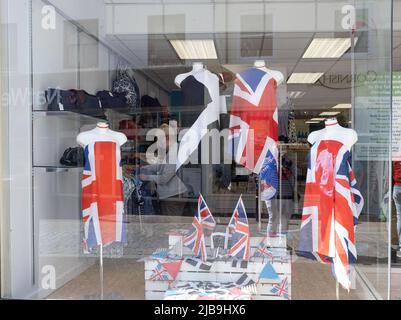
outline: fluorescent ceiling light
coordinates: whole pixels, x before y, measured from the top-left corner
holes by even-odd
[[[339,114],[342,112],[336,112],[332,111],[334,112],[323,112],[318,115],[322,116],[334,116]]]
[[[305,52],[302,58],[338,58],[342,56],[351,46],[351,38],[314,38]],[[355,44],[357,40],[355,37]]]
[[[287,82],[289,84],[311,84],[316,82],[323,74],[324,73],[292,73],[290,77]]]
[[[339,104],[335,105],[332,109],[351,109],[352,107],[352,105],[351,104],[347,104],[343,103],[345,104]]]
[[[288,93],[288,97],[291,99],[293,99],[302,98],[306,93],[307,92],[300,91],[291,91]]]
[[[210,39],[200,40],[199,38],[194,40],[170,40],[171,45],[172,45],[180,59],[184,60],[195,59],[217,59],[217,54],[215,46],[214,41]]]
[[[309,120],[304,122],[307,124],[318,124],[321,122],[319,121],[313,121]]]
[[[326,120],[326,118],[312,118],[311,121],[322,121]]]

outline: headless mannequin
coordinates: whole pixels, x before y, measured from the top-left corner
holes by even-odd
[[[318,140],[333,140],[338,141],[342,143],[350,148],[357,142],[358,138],[357,133],[352,129],[341,127],[338,123],[336,118],[330,118],[325,121],[325,128],[317,131],[312,132],[308,137],[308,142],[311,144],[315,143]]]
[[[272,200],[269,200],[265,202],[269,218],[267,229],[267,235],[273,236],[278,232],[276,231],[282,232],[282,225],[284,224],[284,231],[287,231],[287,227],[285,222],[289,219],[285,219],[283,224],[282,222],[282,218],[275,215],[273,211],[278,211],[276,207],[275,210],[272,209]],[[277,86],[284,82],[284,75],[279,71],[268,69],[264,60],[256,60],[253,67],[261,70],[265,72],[269,75],[276,80]],[[280,222],[276,220],[279,218]],[[279,230],[276,228],[279,227]]]
[[[256,60],[254,63],[254,68],[256,68],[264,71],[269,74],[276,80],[277,84],[277,86],[284,82],[284,75],[279,71],[268,69],[264,60]]]
[[[186,78],[191,75],[195,75],[195,74],[205,70],[204,65],[202,62],[195,62],[194,61],[192,70],[189,72],[177,75],[174,82],[179,87],[181,87],[181,82]]]
[[[103,122],[99,122],[94,129],[84,132],[80,133],[77,137],[77,142],[80,146],[84,147],[90,143],[98,141],[111,141],[115,142],[120,146],[126,143],[127,137],[122,133],[113,131],[109,129],[109,125]]]

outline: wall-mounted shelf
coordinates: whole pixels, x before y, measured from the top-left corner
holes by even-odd
[[[104,118],[98,117],[93,116],[76,112],[68,111],[58,111],[38,110],[33,110],[33,114],[35,115],[50,116],[57,116],[64,117],[69,120],[78,121],[86,120],[89,121],[95,122],[103,120],[105,120]]]

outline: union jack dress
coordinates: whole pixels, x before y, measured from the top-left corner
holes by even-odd
[[[298,255],[299,255],[325,263],[331,264],[334,277],[345,289],[349,290],[351,286],[351,278],[353,265],[356,261],[357,257],[355,242],[355,228],[364,203],[363,198],[357,186],[356,180],[350,165],[350,149],[339,141],[331,140],[318,140],[312,146],[310,150],[301,227]]]
[[[100,245],[105,246],[113,242],[125,242],[124,207],[123,186],[120,147],[115,141],[94,141],[84,147],[85,165],[82,177],[82,211],[84,227],[84,247],[86,252],[90,251],[95,247]]]
[[[271,200],[276,194],[278,186],[278,117],[276,101],[276,93],[277,83],[275,79],[269,72],[256,68],[251,68],[238,74],[235,82],[230,120],[230,134],[229,138],[232,142],[234,157],[236,162],[242,165],[251,171],[260,175],[261,185],[261,196],[262,200]]]

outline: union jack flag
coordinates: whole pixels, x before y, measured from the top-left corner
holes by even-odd
[[[163,266],[161,263],[158,263],[156,267],[153,271],[152,275],[150,276],[149,280],[154,281],[172,281],[173,279],[173,278],[167,271]]]
[[[358,218],[363,206],[363,198],[357,187],[355,178],[349,163],[350,154],[349,148],[338,141],[330,140],[320,140],[313,144],[310,151],[301,227],[298,254],[305,257],[317,260],[324,263],[331,263],[334,275],[337,280],[345,289],[349,290],[351,286],[352,265],[356,262],[357,255],[355,243],[355,227],[358,222]]]
[[[261,173],[262,189],[262,200],[270,200],[276,193],[278,182],[278,150],[277,146],[278,138],[278,116],[276,102],[276,91],[277,83],[270,73],[260,69],[252,68],[238,74],[235,82],[230,120],[230,134],[229,138],[232,142],[231,146],[233,150],[235,161],[257,174]]]
[[[216,226],[216,222],[211,213],[202,195],[200,194],[198,201],[198,211],[200,214],[201,219],[203,228],[209,230],[213,231]]]
[[[207,260],[207,255],[206,250],[205,239],[200,210],[195,215],[191,228],[188,231],[184,238],[184,245],[188,247],[193,251],[196,256],[201,258],[203,262]]]
[[[265,236],[259,244],[257,248],[257,250],[254,255],[257,256],[265,257],[271,260],[272,264],[274,261],[274,257],[273,253],[270,249],[270,245],[268,244],[266,240],[267,239]]]
[[[281,297],[281,296],[288,300],[290,296],[289,297],[288,285],[288,281],[286,276],[280,284],[275,284],[271,290],[271,292],[277,296]]]
[[[250,234],[248,221],[244,205],[241,197],[240,197],[236,206],[234,212],[233,216],[237,216],[234,227],[234,232],[231,238],[231,247],[228,253],[233,257],[244,260],[248,261],[250,257]]]
[[[121,161],[120,150],[119,145],[112,141],[97,141],[89,144],[84,148],[85,164],[82,176],[82,211],[84,227],[84,241],[85,251],[90,251],[93,247],[101,245],[105,246],[115,241],[121,242],[125,242],[124,204]]]
[[[228,226],[230,234],[231,233],[233,233],[235,229],[236,224],[238,219],[238,211],[236,210],[234,210],[233,214],[230,220]]]

